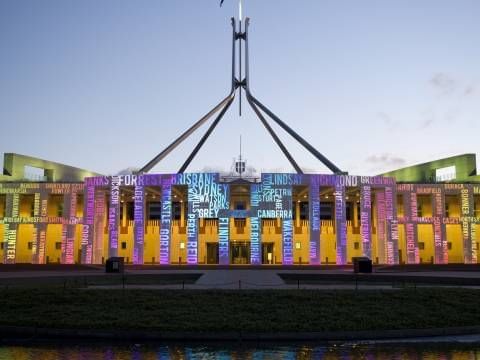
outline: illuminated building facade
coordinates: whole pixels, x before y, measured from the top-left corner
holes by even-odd
[[[57,164],[7,153],[17,158],[17,169],[9,168],[6,160],[6,174],[0,180],[0,236],[3,240],[0,255],[4,263],[66,263],[101,264],[110,256],[122,256],[130,264],[222,264],[283,264],[287,265],[348,264],[354,256],[367,256],[379,264],[456,263],[476,263],[480,229],[480,184],[470,168],[476,161],[469,155],[455,157],[432,168],[431,163],[409,168],[411,176],[430,176],[436,172],[448,177],[448,181],[425,183],[397,181],[406,170],[402,169],[387,176],[368,176],[264,173],[257,179],[225,178],[215,173],[151,174],[104,176]],[[19,169],[27,163],[44,169],[47,176],[40,181],[26,179]],[[469,156],[468,167],[461,164]],[[452,179],[452,166],[456,168]]]

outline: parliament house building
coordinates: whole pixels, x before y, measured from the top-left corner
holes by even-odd
[[[6,264],[23,263],[102,264],[110,257],[117,256],[132,264],[188,265],[294,265],[303,266],[324,264],[339,265],[352,263],[352,257],[365,256],[380,264],[418,264],[477,263],[480,238],[480,176],[476,175],[475,154],[465,154],[405,168],[376,176],[356,176],[345,174],[264,173],[255,178],[224,176],[217,173],[136,174],[107,176],[36,158],[9,153],[4,158],[4,171],[0,178],[0,261]]]

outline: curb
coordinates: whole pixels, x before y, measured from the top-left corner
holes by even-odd
[[[406,339],[413,338],[466,335],[480,335],[480,326],[422,329],[376,330],[328,332],[282,332],[278,333],[232,332],[205,333],[185,332],[173,332],[114,330],[67,329],[43,328],[12,326],[0,326],[0,335],[3,341],[7,341],[13,339],[17,341],[28,337],[28,341],[56,339],[112,340],[117,341],[133,340],[154,341],[268,341],[309,341],[328,342],[332,341],[377,340]]]

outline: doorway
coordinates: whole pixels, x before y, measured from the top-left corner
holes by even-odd
[[[274,243],[272,242],[270,243],[262,243],[262,264],[274,264]]]
[[[207,249],[207,264],[218,264],[219,262],[219,247],[218,243],[214,243],[212,242],[210,243],[206,243]]]
[[[233,264],[250,264],[250,242],[236,242],[236,241],[230,243],[230,263]]]

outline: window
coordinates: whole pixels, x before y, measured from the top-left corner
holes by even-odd
[[[57,215],[58,217],[62,217],[63,216],[64,206],[63,202],[59,202],[61,203],[58,203],[57,210]]]
[[[353,220],[353,213],[352,209],[353,207],[351,202],[347,202],[346,205],[346,220],[349,221]]]
[[[333,218],[333,203],[325,203],[321,202],[320,205],[320,219],[323,220],[332,220]]]
[[[435,170],[435,178],[436,182],[440,182],[453,180],[456,179],[456,167],[454,164],[453,166],[443,167],[445,168],[440,168]]]
[[[32,250],[33,246],[33,242],[28,242],[28,250]]]
[[[127,243],[126,242],[122,242],[121,244],[121,248],[124,250],[127,249]]]
[[[447,217],[448,219],[449,215],[449,204],[445,202],[445,217]]]
[[[452,250],[452,242],[448,242],[447,244],[448,250]]]
[[[134,202],[128,202],[126,208],[127,216],[127,220],[134,220]]]
[[[417,217],[422,217],[422,205],[419,203],[417,203]]]
[[[419,242],[418,244],[419,250],[424,250],[425,246],[424,242]]]
[[[161,203],[159,202],[149,202],[148,205],[148,220],[160,220],[161,218]]]
[[[55,245],[55,249],[57,250],[61,250],[61,247],[62,243],[60,242],[56,242]]]
[[[307,202],[300,202],[300,220],[308,220],[309,216],[309,203]]]
[[[62,195],[56,194],[52,194],[48,196],[47,207],[47,212],[48,216],[55,217],[62,217],[63,215],[63,208],[64,196]]]
[[[180,220],[181,218],[181,207],[182,203],[178,202],[173,202],[172,205],[172,219],[175,220]]]
[[[1,242],[0,245],[0,249],[2,249],[3,251],[5,244],[5,242]]]
[[[235,210],[246,210],[246,202],[244,201],[236,201],[235,204]]]
[[[354,242],[354,248],[355,250],[359,250],[360,246],[359,248],[359,242]]]

